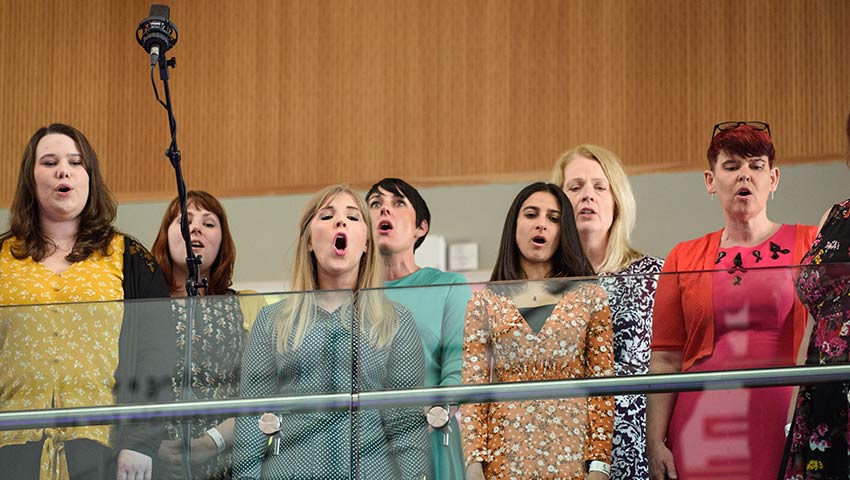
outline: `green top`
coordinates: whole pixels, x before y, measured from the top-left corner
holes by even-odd
[[[398,280],[385,282],[387,296],[393,301],[403,305],[412,313],[423,344],[425,371],[425,386],[461,385],[462,352],[464,323],[467,304],[471,296],[471,288],[463,275],[430,268],[423,268]],[[460,480],[464,478],[464,465],[459,427],[454,416],[448,426],[431,432],[430,443],[435,480]]]
[[[461,381],[463,330],[466,305],[471,296],[471,289],[463,275],[427,267],[399,279],[385,282],[385,287],[411,287],[409,288],[387,288],[386,293],[391,300],[407,307],[413,315],[423,343],[425,362],[425,386],[460,385]]]

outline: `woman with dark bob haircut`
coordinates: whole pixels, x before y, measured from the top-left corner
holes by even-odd
[[[525,280],[514,284],[493,284],[474,293],[468,304],[464,336],[462,375],[464,384],[480,384],[613,376],[613,345],[612,322],[607,297],[594,280],[570,280],[561,277],[592,277],[594,273],[580,243],[571,204],[558,185],[535,182],[517,195],[507,214],[501,240],[501,247],[490,281]],[[614,409],[613,396],[586,398],[524,401],[462,405],[462,430],[467,479],[502,478],[509,476],[597,480],[607,479],[610,472]]]
[[[173,331],[167,324],[167,316],[159,315],[154,307],[141,307],[114,301],[168,296],[165,278],[150,253],[134,239],[117,231],[113,226],[117,207],[101,176],[97,156],[85,136],[76,128],[59,123],[35,131],[25,150],[20,167],[17,190],[10,211],[10,229],[0,236],[0,305],[59,304],[49,309],[19,308],[7,311],[0,333],[0,404],[4,411],[97,406],[163,400],[132,386],[160,384],[160,374],[168,375],[176,352],[165,340]],[[164,430],[162,425],[129,425],[116,432],[108,425],[32,429],[0,432],[0,462],[9,478],[115,478],[112,451],[117,453],[117,478],[150,478],[152,458]]]

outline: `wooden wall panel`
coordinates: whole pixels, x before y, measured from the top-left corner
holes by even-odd
[[[382,176],[402,176],[424,185],[544,178],[558,153],[583,141],[599,143],[621,154],[631,173],[701,168],[713,123],[731,119],[758,119],[770,122],[782,163],[837,159],[847,151],[842,127],[850,102],[850,4],[845,0],[700,0],[685,2],[670,0],[450,0],[248,0],[239,2],[184,0],[171,2],[172,18],[181,32],[171,84],[188,186],[227,196],[310,191],[337,181],[365,187]],[[0,3],[0,206],[10,203],[23,145],[37,127],[53,121],[71,122],[86,133],[101,156],[109,184],[121,200],[170,198],[174,191],[173,173],[163,153],[169,142],[166,114],[153,99],[146,56],[132,37],[138,22],[148,14],[150,2],[99,0],[7,0]]]

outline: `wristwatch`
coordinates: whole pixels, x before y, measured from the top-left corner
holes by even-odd
[[[593,472],[599,472],[605,475],[610,477],[611,469],[610,464],[606,462],[596,460],[592,460],[587,462],[587,469],[588,473]]]
[[[428,424],[435,429],[438,429],[442,428],[448,424],[450,416],[447,406],[435,405],[430,408],[427,413],[426,416]]]

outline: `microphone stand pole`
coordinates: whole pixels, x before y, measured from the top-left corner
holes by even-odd
[[[185,245],[187,270],[186,291],[188,297],[186,330],[184,334],[185,340],[181,401],[192,401],[192,343],[194,330],[196,301],[201,289],[206,290],[208,285],[207,278],[200,279],[200,266],[203,260],[201,256],[196,256],[192,248],[187,211],[187,192],[181,166],[181,154],[177,145],[176,133],[177,127],[174,115],[169,85],[168,81],[170,77],[168,68],[175,68],[176,62],[174,58],[166,60],[165,52],[159,56],[158,62],[160,77],[163,83],[166,101],[165,105],[167,111],[171,136],[171,143],[165,154],[169,159],[175,171],[181,215],[180,228]],[[183,421],[181,425],[181,439],[185,478],[191,480],[192,476],[191,455],[191,446],[192,434],[190,421]]]

